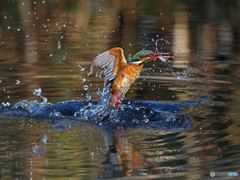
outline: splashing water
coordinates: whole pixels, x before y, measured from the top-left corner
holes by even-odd
[[[159,55],[159,59],[163,61],[164,62],[171,62],[172,61],[167,58],[162,57],[165,56],[165,57],[170,56],[174,58],[174,56],[178,53],[166,53],[160,52],[159,51],[158,44],[164,45],[164,43],[166,44],[170,44],[170,43],[167,39],[161,38],[159,38],[155,40],[152,38],[151,42],[146,42],[148,43],[144,45],[144,47],[151,46],[155,46],[155,52],[159,52],[160,56]],[[182,76],[180,76],[178,70],[176,73],[175,71],[170,65],[169,63],[167,65],[168,68],[164,71],[170,72],[172,75],[174,77],[179,80],[193,80],[190,78],[189,77],[191,73],[192,67],[187,68],[189,69],[184,69],[182,73],[181,72]],[[184,60],[186,59],[181,58],[182,62],[187,65],[188,65],[188,62]],[[162,42],[162,44],[160,43],[158,42]],[[161,72],[162,72],[161,68],[160,71]],[[145,48],[142,49],[145,50]]]
[[[158,47],[158,42],[161,41],[166,43],[164,44],[170,44],[170,42],[166,39],[162,38],[154,40],[154,38],[152,38],[151,41],[148,41],[140,44],[143,45],[143,49],[141,50],[145,50],[147,48],[145,47],[151,46],[155,46],[155,52],[159,52]],[[162,45],[164,45],[163,43]]]
[[[47,139],[48,140],[46,133],[43,137],[42,141],[43,143],[47,143]]]
[[[91,65],[90,70],[90,72],[86,75],[88,76],[92,75],[93,71],[93,65]]]
[[[85,68],[80,65],[77,66],[79,67],[81,71],[85,71]]]
[[[96,103],[94,103],[89,95],[87,97],[88,105],[86,106],[82,109],[76,112],[75,112],[74,116],[77,116],[87,120],[92,120],[96,122],[97,123],[107,119],[114,122],[118,122],[119,120],[119,118],[117,116],[118,113],[117,112],[118,110],[113,109],[109,108],[110,93],[110,89],[108,88],[104,88],[102,94],[99,88],[98,90],[97,88],[96,93],[99,97],[99,101]]]
[[[36,100],[24,100],[14,104],[10,104],[6,105],[5,103],[0,106],[0,116],[11,118],[29,118],[41,120],[51,120],[52,122],[65,121],[69,120],[80,121],[86,123],[93,123],[98,126],[109,127],[111,130],[117,128],[130,128],[138,126],[146,126],[163,130],[180,130],[190,128],[194,124],[187,115],[180,113],[183,109],[196,107],[201,102],[195,101],[188,101],[181,103],[173,103],[169,104],[158,102],[147,102],[133,101],[125,99],[119,107],[115,109],[110,108],[109,103],[110,101],[111,87],[105,86],[102,91],[98,88],[96,89],[96,93],[99,97],[98,101],[93,101],[90,94],[86,95],[87,100],[78,101],[74,100],[61,102],[55,104],[44,102],[39,102]],[[41,97],[41,88],[34,89],[34,94]]]
[[[33,90],[33,94],[37,96],[38,96],[43,99],[43,102],[47,103],[47,98],[41,95],[42,91],[41,88],[35,88],[37,89]]]

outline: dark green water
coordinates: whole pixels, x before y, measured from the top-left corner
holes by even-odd
[[[84,100],[87,93],[91,95],[94,100],[98,98],[95,92],[96,87],[103,88],[104,76],[96,77],[97,68],[91,76],[86,76],[89,72],[92,59],[100,53],[104,52],[113,47],[123,47],[125,55],[134,54],[143,49],[156,50],[155,41],[162,38],[158,43],[157,47],[158,51],[175,53],[175,58],[167,64],[163,64],[159,61],[151,62],[145,66],[138,80],[132,85],[125,98],[136,101],[148,101],[167,104],[174,103],[182,103],[190,100],[201,101],[197,108],[189,107],[182,110],[181,114],[187,114],[195,124],[191,129],[180,131],[166,131],[144,127],[121,129],[112,131],[92,123],[87,124],[76,121],[62,121],[54,125],[52,121],[39,120],[26,118],[12,118],[0,117],[0,178],[5,179],[105,179],[109,178],[122,179],[204,179],[210,178],[210,171],[221,172],[239,172],[240,165],[239,161],[240,103],[240,61],[239,56],[240,40],[240,0],[223,1],[203,0],[186,1],[151,0],[145,1],[137,0],[125,1],[101,0],[49,1],[36,0],[12,1],[0,1],[0,102],[16,103],[22,100],[31,99],[42,100],[32,93],[35,88],[41,87],[43,96],[53,103],[69,100]],[[86,84],[88,89],[84,90]]]

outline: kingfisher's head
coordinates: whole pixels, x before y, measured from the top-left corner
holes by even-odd
[[[133,58],[129,59],[129,61],[128,61],[130,64],[143,65],[143,64],[153,60],[159,59],[165,62],[167,59],[165,58],[159,53],[158,52],[154,53],[153,51],[149,50],[143,50],[139,52],[134,55]]]

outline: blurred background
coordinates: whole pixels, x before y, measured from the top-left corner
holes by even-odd
[[[40,179],[68,177],[72,179],[87,179],[121,177],[126,180],[132,176],[141,176],[142,179],[175,178],[191,179],[208,178],[210,170],[228,172],[234,172],[239,170],[239,151],[240,147],[239,138],[240,76],[240,61],[239,57],[240,41],[240,0],[80,0],[1,0],[0,5],[0,102],[16,103],[22,100],[31,99],[43,100],[32,93],[34,89],[40,87],[43,95],[52,103],[60,102],[73,99],[78,100],[86,100],[86,94],[90,94],[94,100],[98,98],[95,93],[96,87],[103,88],[104,76],[100,69],[94,68],[93,74],[89,75],[91,63],[94,57],[114,47],[120,47],[124,49],[126,56],[133,55],[143,49],[149,49],[154,51],[174,53],[175,58],[164,64],[159,61],[150,62],[145,66],[138,80],[132,85],[125,98],[130,100],[151,101],[180,104],[183,102],[195,100],[200,102],[197,108],[189,107],[180,112],[190,117],[196,124],[192,129],[178,132],[164,131],[148,128],[111,131],[91,124],[83,124],[76,122],[66,122],[53,127],[51,121],[38,121],[30,119],[6,119],[1,117],[0,136],[0,171],[5,179],[17,178],[21,179],[34,177]]]

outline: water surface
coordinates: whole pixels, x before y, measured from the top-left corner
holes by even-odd
[[[239,12],[240,4],[239,0],[227,1],[169,1],[123,1],[113,1],[109,0],[99,1],[36,1],[26,0],[1,2],[0,29],[0,102],[2,103],[0,111],[0,171],[2,179],[131,179],[205,179],[210,178],[210,171],[221,172],[239,172],[239,121],[240,92],[239,81]],[[123,107],[116,118],[104,116],[100,113],[90,117],[92,111],[87,111],[90,118],[85,118],[80,114],[73,115],[91,102],[95,106],[99,99],[94,89],[98,88],[103,92],[104,82],[104,74],[95,67],[92,75],[88,76],[92,59],[113,47],[120,47],[124,49],[125,55],[134,54],[143,49],[174,53],[175,58],[166,63],[155,61],[145,65],[138,80],[132,85],[123,102]],[[33,91],[39,86],[42,90],[41,94],[47,99],[47,103],[39,96],[34,95]],[[156,47],[156,39],[160,39]]]

